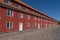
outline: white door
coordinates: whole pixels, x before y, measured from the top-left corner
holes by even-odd
[[[23,31],[23,23],[19,23],[19,31]]]
[[[47,23],[46,26],[47,28]]]
[[[40,29],[40,24],[38,24],[38,29]]]

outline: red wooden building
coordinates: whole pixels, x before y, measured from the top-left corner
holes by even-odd
[[[48,27],[52,26],[50,27],[57,26],[57,21],[54,19],[45,14],[43,14],[43,13],[39,11],[34,8],[33,8],[30,6],[26,4],[19,0],[0,0],[0,32],[6,32],[19,31],[23,31],[23,30],[36,28],[40,29],[42,27]]]

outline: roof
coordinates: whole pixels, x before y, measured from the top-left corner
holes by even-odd
[[[19,0],[13,0],[15,1],[31,9],[37,12],[38,12],[43,15],[46,16],[51,19],[57,21],[57,20],[49,16],[38,10],[34,8],[23,2]]]

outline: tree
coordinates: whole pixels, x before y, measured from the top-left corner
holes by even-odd
[[[59,19],[58,24],[60,24],[60,20]]]

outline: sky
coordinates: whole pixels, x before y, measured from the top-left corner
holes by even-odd
[[[46,14],[51,17],[57,20],[60,20],[60,0],[20,0],[22,1],[36,9],[44,13],[45,14]]]

